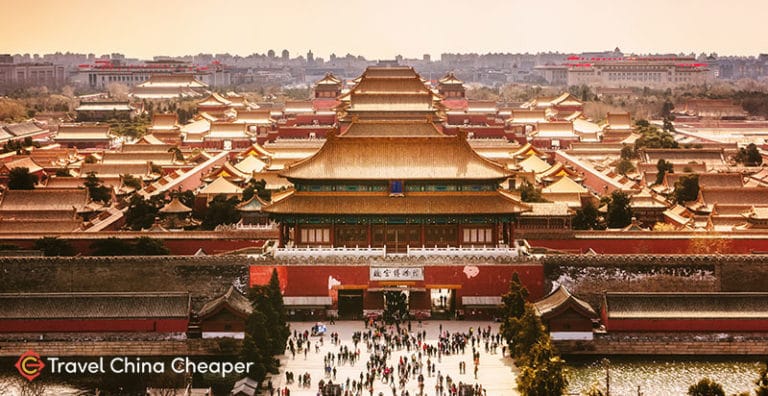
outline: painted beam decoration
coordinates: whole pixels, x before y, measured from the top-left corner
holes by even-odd
[[[424,280],[424,273],[422,267],[370,267],[370,281],[420,281]]]

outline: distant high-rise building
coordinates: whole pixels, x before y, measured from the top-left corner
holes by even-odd
[[[431,62],[431,58],[430,54],[424,54],[423,57],[423,61],[426,62]]]
[[[268,49],[267,56],[270,58],[275,58],[275,51],[271,49],[269,51]]]
[[[284,60],[288,60],[290,57],[289,51],[286,49],[285,48],[282,52],[282,59]]]
[[[307,63],[313,63],[314,61],[314,56],[311,50],[309,50],[306,55]]]

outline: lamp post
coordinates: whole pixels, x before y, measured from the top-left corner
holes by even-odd
[[[605,369],[606,377],[606,396],[610,396],[610,373],[609,369],[610,367],[610,363],[609,359],[605,358],[604,357],[601,361],[602,364]]]

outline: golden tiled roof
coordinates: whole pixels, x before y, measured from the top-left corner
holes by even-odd
[[[382,137],[331,137],[315,155],[292,165],[282,173],[286,177],[295,179],[324,180],[336,179],[355,180],[367,179],[374,180],[431,179],[451,180],[456,179],[486,180],[506,178],[511,174],[500,165],[486,159],[474,152],[467,142],[459,136],[438,136],[434,137],[398,137],[394,138]]]
[[[432,122],[385,121],[373,122],[362,122],[353,122],[342,136],[351,137],[377,137],[400,136],[444,136]]]
[[[490,192],[430,193],[406,193],[405,196],[393,197],[380,193],[347,193],[349,194],[296,192],[262,209],[266,212],[276,214],[303,214],[326,215],[342,213],[346,214],[369,215],[403,215],[410,214],[433,215],[485,215],[518,213],[528,209],[525,205],[498,191]]]

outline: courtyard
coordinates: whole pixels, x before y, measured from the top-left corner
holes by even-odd
[[[476,389],[482,386],[482,395],[503,396],[516,395],[516,369],[511,358],[502,354],[502,341],[495,349],[493,345],[499,328],[499,323],[478,321],[412,321],[409,333],[412,340],[417,340],[419,332],[423,335],[421,348],[413,344],[409,346],[390,341],[391,352],[386,358],[385,366],[394,368],[395,391],[391,381],[385,381],[379,376],[373,380],[373,390],[364,385],[360,394],[353,390],[350,395],[420,395],[418,376],[423,376],[423,395],[440,395],[437,385],[439,376],[443,377],[443,395],[450,395],[447,379],[457,386],[461,384],[469,385]],[[292,335],[311,334],[308,338],[309,349],[305,343],[299,349],[297,339],[293,339],[295,355],[288,349],[286,354],[281,356],[280,373],[271,377],[275,395],[287,387],[292,395],[314,396],[319,394],[319,380],[326,384],[330,381],[341,386],[341,396],[367,372],[366,364],[376,352],[376,347],[369,349],[364,336],[355,348],[353,337],[356,332],[367,334],[369,330],[362,321],[339,321],[334,324],[324,322],[326,329],[324,336],[311,336],[314,322],[290,322]],[[477,374],[475,379],[472,339],[467,339],[464,351],[457,347],[454,352],[428,355],[423,347],[438,347],[441,329],[443,334],[470,334],[470,330],[476,340]],[[413,369],[410,379],[401,386],[398,373],[398,363],[402,361],[406,364],[421,361],[421,369]],[[359,349],[359,357],[352,362],[337,359],[345,346],[352,356]],[[308,374],[310,381],[309,386],[301,386],[301,378]],[[286,372],[293,373],[294,381],[287,383]],[[490,337],[482,338],[480,332],[490,330]],[[332,333],[338,334],[338,344],[332,342]],[[387,327],[387,333],[393,334],[395,327]],[[400,326],[405,332],[409,325],[405,324]],[[427,370],[428,365],[434,365],[434,370]],[[330,353],[334,356],[332,363],[328,357]],[[384,338],[379,338],[380,344],[385,344]],[[419,360],[419,350],[424,352]]]

